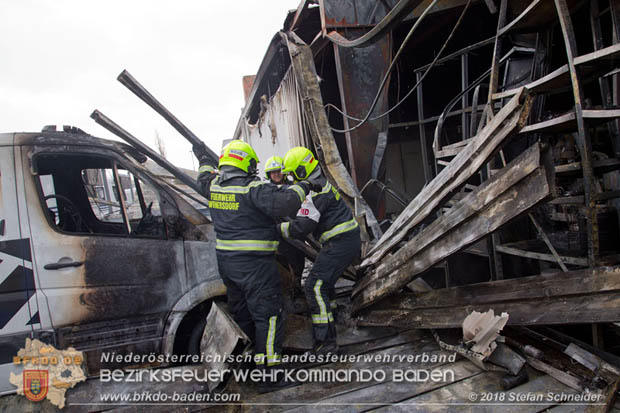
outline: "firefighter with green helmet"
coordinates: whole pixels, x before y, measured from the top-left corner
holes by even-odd
[[[223,148],[218,165],[219,172],[202,160],[199,172],[198,183],[204,196],[209,200],[209,208],[216,235],[216,253],[219,272],[227,288],[228,305],[235,320],[248,336],[254,339],[255,361],[258,368],[271,369],[280,364],[284,331],[282,310],[283,306],[281,279],[275,258],[279,237],[276,227],[276,219],[295,214],[312,186],[303,183],[282,187],[260,180],[257,175],[258,156],[250,145],[240,140],[233,140]],[[259,387],[259,391],[269,391],[289,384],[280,380],[263,382]]]
[[[264,170],[265,174],[265,178],[269,180],[272,184],[280,185],[285,184],[285,176],[282,172],[283,166],[283,159],[278,156],[273,156],[268,158],[265,164],[265,168]]]
[[[288,151],[284,158],[284,167],[283,172],[292,174],[297,183],[309,182],[312,192],[307,196],[293,221],[279,224],[280,232],[285,239],[291,237],[303,239],[308,233],[313,233],[314,237],[321,242],[322,247],[305,283],[305,292],[311,314],[314,340],[314,352],[318,354],[335,353],[338,349],[335,323],[330,304],[330,296],[338,279],[352,262],[359,257],[361,247],[360,230],[356,220],[336,189],[330,183],[323,174],[316,158],[308,148],[296,147]]]

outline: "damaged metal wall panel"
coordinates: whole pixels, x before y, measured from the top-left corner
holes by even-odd
[[[402,289],[406,284],[424,271],[496,230],[514,218],[527,211],[554,193],[554,172],[548,153],[541,152],[540,145],[535,145],[505,168],[468,195],[446,214],[439,218],[410,241],[403,250],[401,259],[396,258],[390,265],[386,265],[386,271],[374,273],[363,279],[353,293],[353,310],[358,311]]]
[[[492,155],[508,138],[512,136],[525,124],[531,104],[531,99],[526,89],[522,89],[493,119],[452,161],[430,184],[425,187],[401,214],[391,227],[382,237],[361,265],[365,267],[377,263],[384,255],[407,235],[408,231],[420,223],[445,201],[447,197],[464,184],[467,179],[477,172]]]
[[[290,148],[297,146],[305,146],[309,143],[304,131],[302,114],[298,91],[293,72],[289,67],[280,84],[275,94],[271,97],[263,95],[260,103],[261,107],[257,122],[253,124],[246,124],[247,133],[246,140],[255,150],[260,160],[264,162],[270,157],[275,155],[283,157]],[[262,177],[262,163],[259,167]]]
[[[391,36],[386,35],[376,41],[372,44],[362,48],[344,48],[334,45],[335,58],[340,92],[342,110],[349,116],[359,119],[364,119],[372,105],[382,80],[386,74],[391,58]],[[343,116],[349,163],[352,177],[358,188],[362,188],[371,177],[373,159],[379,133],[387,133],[388,125],[388,116],[373,120],[369,120],[360,125],[360,121],[349,119]],[[371,118],[384,113],[388,110],[388,87],[381,91],[377,103],[372,111]]]
[[[379,238],[382,233],[375,216],[373,212],[364,200],[343,163],[339,153],[325,112],[312,51],[306,44],[293,33],[281,34],[287,43],[293,69],[303,104],[303,111],[310,135],[326,173],[331,177],[337,188],[353,202],[356,215],[365,215],[367,224],[371,229],[375,238]]]
[[[427,328],[445,328],[460,327],[464,319],[473,311],[485,311],[492,308],[496,313],[509,312],[509,325],[585,323],[615,322],[620,321],[620,266],[614,266],[545,275],[541,275],[462,286],[422,293],[402,294],[373,308],[372,311],[360,317],[360,325],[372,325]]]

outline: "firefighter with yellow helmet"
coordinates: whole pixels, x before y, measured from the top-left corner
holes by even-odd
[[[283,238],[293,237],[303,239],[308,233],[313,233],[314,237],[321,242],[322,248],[305,283],[305,292],[311,314],[314,340],[314,352],[318,354],[334,353],[338,351],[336,329],[330,304],[330,295],[338,279],[349,265],[360,255],[361,243],[359,227],[350,210],[341,198],[338,192],[323,175],[317,159],[308,148],[297,147],[288,151],[284,158],[284,167],[283,172],[292,174],[297,183],[309,182],[312,192],[307,196],[293,221],[279,224]]]
[[[260,180],[257,176],[259,160],[251,145],[239,140],[233,140],[223,148],[218,165],[219,173],[212,167],[201,161],[198,182],[203,194],[209,201],[209,207],[216,234],[216,252],[219,272],[227,288],[228,305],[236,322],[250,338],[254,338],[255,360],[258,367],[269,369],[280,364],[284,331],[282,310],[283,306],[281,280],[275,258],[279,236],[276,227],[276,218],[294,215],[310,190],[310,185],[302,183],[284,187],[280,187]],[[262,382],[259,391],[268,391],[288,384],[281,381]]]

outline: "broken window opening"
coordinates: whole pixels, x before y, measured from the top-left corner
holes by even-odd
[[[105,158],[90,155],[40,154],[35,159],[38,181],[41,197],[50,225],[55,229],[65,233],[80,234],[117,235],[166,239],[166,230],[160,207],[160,194],[154,185],[140,178],[120,164]]]

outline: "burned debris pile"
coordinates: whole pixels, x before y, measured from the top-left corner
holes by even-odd
[[[314,148],[324,170],[350,205],[365,232],[363,255],[351,293],[351,311],[358,326],[454,330],[474,311],[509,315],[505,338],[494,358],[518,353],[519,362],[553,375],[564,365],[550,360],[548,351],[540,348],[540,358],[522,350],[561,336],[565,338],[555,346],[559,359],[576,356],[589,366],[563,382],[575,391],[584,391],[600,379],[612,387],[613,375],[593,373],[596,358],[618,351],[620,256],[620,94],[617,87],[620,65],[620,3],[616,1],[484,1],[424,2],[409,0],[378,2],[355,0],[353,9],[336,0],[304,1],[287,17],[282,31],[273,38],[257,74],[248,86],[246,103],[234,135],[254,145],[262,158],[299,144]],[[518,344],[522,334],[534,342]],[[549,328],[543,336],[534,329]]]

